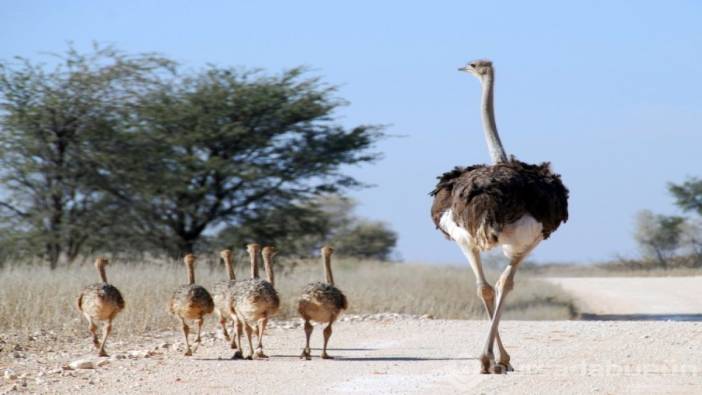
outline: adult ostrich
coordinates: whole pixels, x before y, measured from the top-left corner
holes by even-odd
[[[489,60],[476,60],[458,70],[471,73],[480,80],[482,87],[482,121],[488,148],[493,164],[458,167],[440,176],[438,184],[431,194],[434,198],[431,210],[431,216],[436,226],[450,239],[457,243],[467,258],[476,277],[478,293],[491,320],[489,331],[481,357],[481,373],[502,373],[513,370],[510,361],[499,336],[498,327],[506,296],[513,288],[515,273],[519,264],[541,241],[548,238],[568,216],[567,205],[568,191],[561,181],[559,175],[552,172],[548,162],[537,165],[528,164],[512,158],[508,159],[502,146],[496,127],[493,105],[494,70]],[[494,289],[487,283],[480,260],[480,252],[489,250],[499,245],[510,262],[496,284],[497,291],[496,306]],[[495,362],[492,345],[496,340],[499,350],[499,361]]]

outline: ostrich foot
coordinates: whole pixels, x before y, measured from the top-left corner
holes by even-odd
[[[498,362],[497,366],[500,366],[504,372],[510,372],[514,371],[514,369],[510,363],[508,359],[507,361],[502,361]]]
[[[495,363],[494,356],[490,354],[484,354],[480,356],[481,367],[480,372],[481,374],[485,374],[496,373],[494,368],[496,364]]]
[[[192,351],[189,347],[185,352],[184,355],[185,356],[192,356]]]
[[[301,359],[307,360],[311,360],[311,354],[309,349],[304,349],[301,355]]]
[[[104,350],[100,350],[98,354],[99,357],[109,357],[109,356]]]
[[[334,359],[334,357],[329,355],[325,352],[324,351],[321,355],[321,358],[324,359]]]
[[[243,359],[243,355],[241,351],[236,351],[231,358],[232,359]]]
[[[264,354],[262,350],[257,350],[254,355],[257,359],[267,359],[268,357],[268,356]]]

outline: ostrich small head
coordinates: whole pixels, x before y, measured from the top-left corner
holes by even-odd
[[[271,246],[266,246],[262,248],[262,255],[265,257],[269,258],[274,256],[277,255],[278,251],[275,247]]]
[[[321,248],[321,253],[323,257],[329,257],[333,254],[334,250],[335,249],[330,246],[326,245]]]
[[[102,267],[103,267],[109,264],[109,260],[105,257],[102,256],[98,257],[97,257],[95,262],[95,266],[99,268]]]
[[[231,250],[229,249],[225,249],[220,252],[220,256],[224,261],[230,260],[233,254]]]
[[[480,60],[475,60],[468,63],[463,67],[462,67],[457,70],[468,72],[472,74],[481,80],[486,77],[493,75],[493,71],[492,62],[489,60],[482,59]]]
[[[247,244],[247,252],[250,254],[257,254],[260,252],[261,248],[259,244],[255,243],[249,243],[251,244]]]

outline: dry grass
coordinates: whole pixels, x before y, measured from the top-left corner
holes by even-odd
[[[483,319],[485,314],[476,293],[473,276],[467,268],[428,265],[394,264],[339,259],[334,262],[337,285],[347,294],[350,302],[349,314],[388,312],[431,315],[437,318],[462,319]],[[71,333],[83,333],[86,325],[75,306],[75,300],[82,287],[96,281],[98,277],[92,264],[75,265],[51,271],[42,265],[6,265],[0,273],[0,331],[33,332],[42,329]],[[138,334],[156,330],[173,329],[176,323],[167,313],[166,304],[176,286],[186,281],[183,264],[153,259],[146,262],[115,262],[108,267],[108,278],[124,295],[127,305],[125,310],[116,320],[115,329],[123,333]],[[508,299],[505,315],[508,319],[571,319],[575,313],[571,299],[557,287],[526,276],[518,277],[515,289]],[[297,295],[306,283],[321,278],[321,265],[316,261],[281,261],[276,267],[276,282],[284,305],[278,318],[291,318],[296,316],[295,307]],[[224,278],[224,270],[220,265],[201,262],[196,268],[197,282],[208,287]],[[246,278],[245,265],[239,264],[237,272],[239,278]],[[214,325],[214,320],[209,318],[207,326]],[[491,274],[492,281],[497,277]]]
[[[667,277],[698,276],[702,274],[702,268],[677,267],[667,268],[641,266],[637,267],[621,264],[617,262],[612,263],[596,264],[559,264],[537,265],[528,265],[522,268],[522,271],[528,275],[538,277]]]

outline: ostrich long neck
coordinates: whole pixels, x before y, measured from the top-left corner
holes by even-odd
[[[189,262],[186,264],[187,268],[188,284],[190,285],[195,284],[194,264],[195,263]]]
[[[251,278],[254,279],[259,278],[258,269],[257,255],[259,255],[255,252],[250,252],[251,275]]]
[[[325,279],[326,282],[331,285],[334,285],[334,281],[331,266],[331,255],[324,255],[323,258],[323,263]]]
[[[267,277],[268,282],[273,286],[275,286],[274,278],[274,274],[272,264],[272,256],[264,255],[264,266]]]
[[[232,260],[233,259],[229,256],[228,256],[224,258],[224,260],[226,269],[229,280],[236,280],[235,273],[233,269]]]
[[[96,264],[101,280],[104,283],[108,283],[106,275],[105,265],[101,263]]]
[[[493,164],[507,161],[507,156],[503,147],[497,130],[494,112],[493,93],[494,75],[487,75],[482,81],[482,94],[481,113],[485,137]]]

